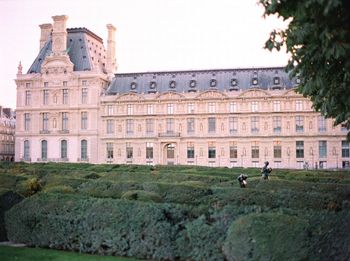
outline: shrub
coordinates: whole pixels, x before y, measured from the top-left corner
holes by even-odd
[[[63,194],[70,193],[74,193],[75,191],[71,186],[65,185],[58,185],[54,186],[49,186],[45,187],[43,191],[47,193],[65,193]]]
[[[153,192],[151,192],[140,190],[131,190],[133,191],[128,191],[122,194],[121,198],[124,199],[133,200],[137,200],[149,202],[161,202],[162,200],[161,196]]]

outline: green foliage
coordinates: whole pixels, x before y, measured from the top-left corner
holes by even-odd
[[[310,97],[314,108],[328,118],[335,118],[335,124],[345,123],[348,130],[350,129],[350,40],[350,2],[346,0],[295,0],[291,1],[285,0],[278,1],[264,0],[259,0],[265,9],[265,15],[272,15],[276,14],[284,19],[290,21],[288,27],[284,30],[275,30],[270,34],[270,38],[266,43],[265,47],[271,50],[274,49],[280,50],[281,46],[286,46],[287,52],[291,53],[291,58],[288,63],[287,70],[291,71],[291,75],[300,77],[301,83],[297,90],[305,96]],[[347,138],[350,140],[350,131]]]
[[[150,202],[162,202],[162,198],[157,194],[153,192],[151,192],[140,190],[131,190],[133,191],[128,191],[122,194],[121,198],[124,199],[132,200],[136,200]]]

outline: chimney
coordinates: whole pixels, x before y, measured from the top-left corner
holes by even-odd
[[[39,26],[41,30],[40,43],[40,50],[41,50],[49,38],[51,34],[52,30],[52,24],[43,24],[39,25]]]
[[[67,37],[66,22],[69,16],[63,15],[60,16],[54,16],[52,17],[54,21],[52,35],[52,52],[55,54],[61,54],[66,50],[67,46]]]
[[[115,74],[117,69],[116,66],[115,44],[115,37],[116,27],[115,27],[111,24],[107,24],[108,33],[107,48],[107,52],[106,69],[108,74]]]

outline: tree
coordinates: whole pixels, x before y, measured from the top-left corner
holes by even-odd
[[[301,82],[297,89],[298,92],[311,99],[314,109],[320,112],[327,118],[335,118],[335,125],[344,124],[349,131],[350,127],[350,13],[350,0],[259,0],[260,4],[264,6],[265,10],[264,16],[277,15],[290,23],[285,30],[273,30],[270,34],[269,38],[265,44],[265,48],[270,50],[275,49],[279,51],[282,46],[286,47],[287,52],[291,54],[291,57],[286,68],[292,77],[299,77]],[[350,132],[348,132],[348,140],[350,140]]]

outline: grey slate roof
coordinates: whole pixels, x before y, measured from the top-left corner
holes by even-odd
[[[71,61],[74,65],[74,71],[78,71],[91,70],[92,66],[92,62],[87,48],[88,48],[86,37],[86,33],[101,41],[102,43],[102,39],[85,28],[74,28],[72,29],[67,29],[68,34],[67,35],[67,51]],[[48,56],[52,51],[52,41],[51,36],[50,38],[43,47],[40,51],[39,54],[29,69],[27,73],[39,73],[41,70],[41,65],[47,55]]]
[[[273,67],[271,68],[257,68],[235,69],[225,69],[182,71],[151,72],[116,74],[114,78],[106,91],[106,95],[120,94],[129,92],[142,93],[161,93],[169,91],[182,92],[189,92],[202,91],[211,89],[233,91],[243,89],[255,88],[266,89],[288,89],[293,88],[296,84],[296,79],[289,79],[284,67]]]

